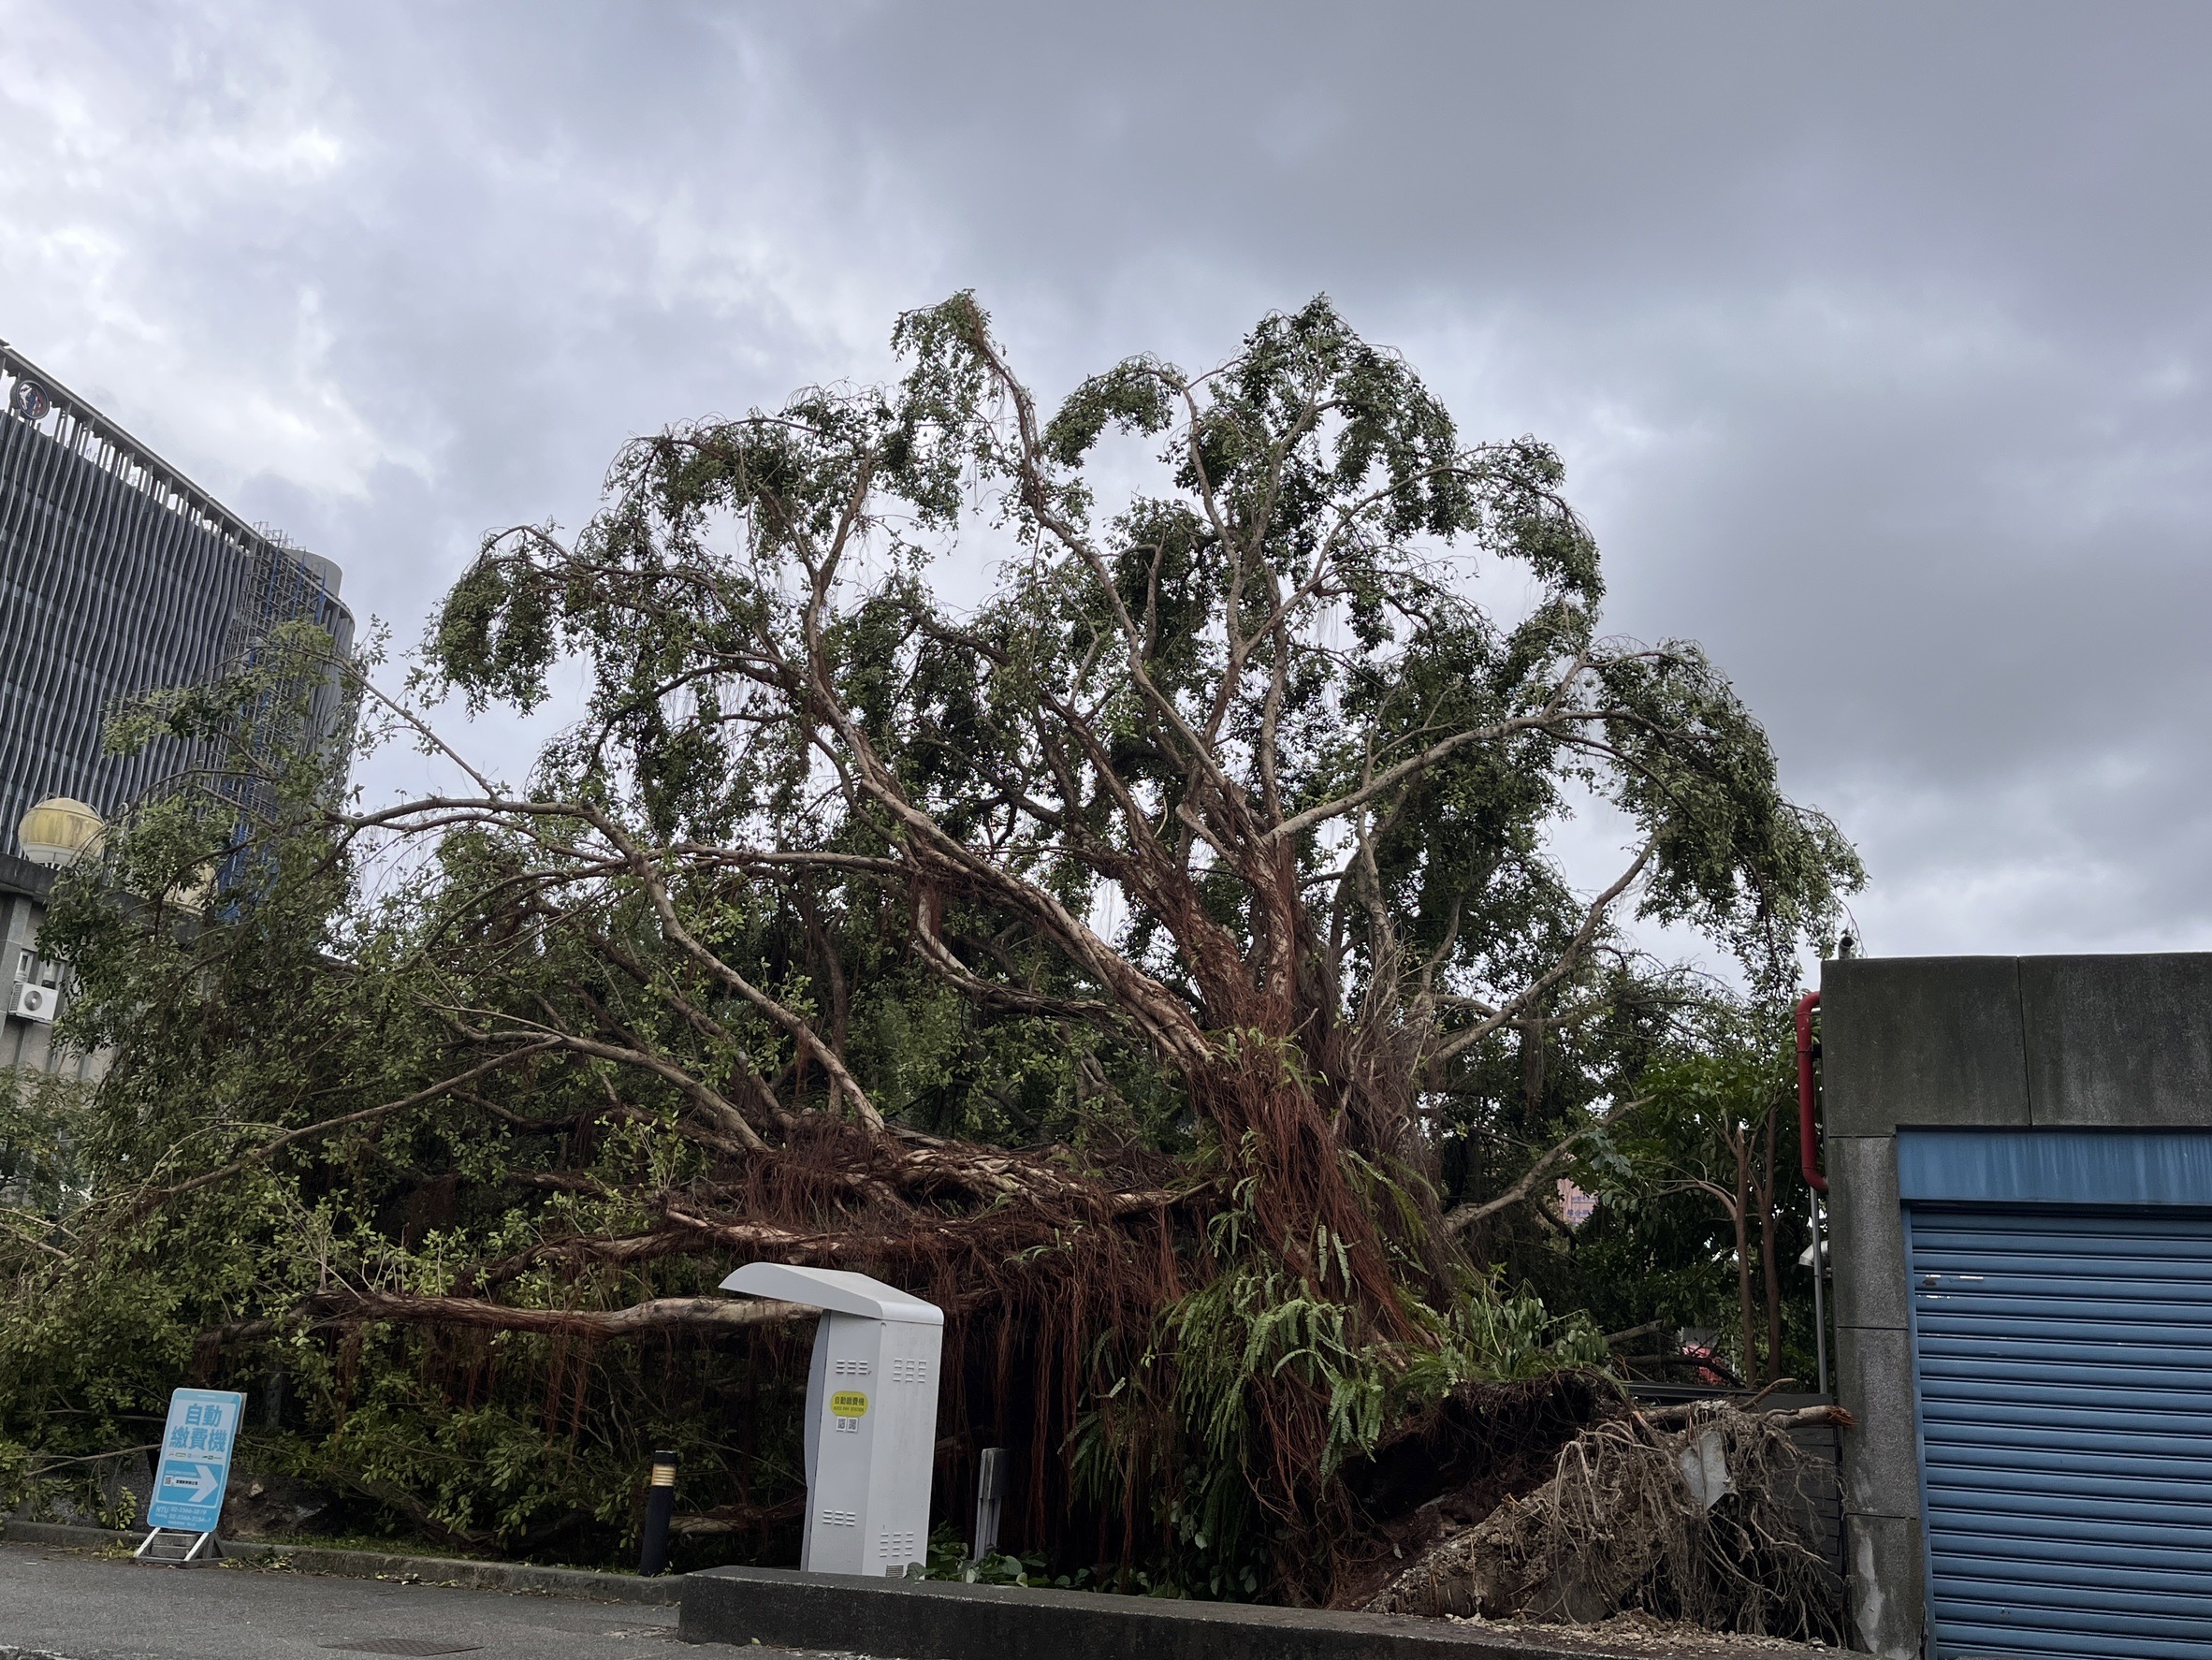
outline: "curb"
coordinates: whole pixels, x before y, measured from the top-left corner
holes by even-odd
[[[267,1541],[224,1541],[225,1560],[314,1575],[390,1580],[644,1606],[676,1606],[680,1600],[682,1576],[671,1575],[651,1580],[590,1570],[386,1553]],[[142,1534],[84,1526],[8,1520],[0,1524],[0,1541],[93,1549],[138,1542]],[[0,1647],[0,1660],[12,1660],[15,1652]],[[22,1660],[36,1660],[25,1651]]]
[[[1080,1656],[1082,1660],[1639,1660],[1639,1648],[1585,1641],[1552,1643],[1534,1634],[1416,1617],[1159,1599],[1033,1588],[1013,1588],[728,1566],[684,1575],[677,1636],[682,1641],[903,1656],[907,1660],[1004,1660],[1011,1655]],[[1644,1648],[1641,1660],[1667,1651]]]

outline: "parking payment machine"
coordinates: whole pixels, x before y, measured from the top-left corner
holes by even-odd
[[[808,1509],[799,1566],[812,1572],[899,1576],[924,1560],[927,1544],[943,1317],[939,1307],[857,1273],[760,1262],[747,1265],[722,1281],[723,1289],[821,1308],[809,1375],[805,1445]]]

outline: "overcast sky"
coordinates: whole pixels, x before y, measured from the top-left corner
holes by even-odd
[[[1878,954],[2212,948],[2212,779],[2207,776],[2212,287],[2212,7],[2179,5],[154,5],[0,0],[0,334],[235,505],[341,561],[356,614],[387,619],[404,646],[488,526],[586,517],[619,441],[674,420],[773,401],[802,382],[883,374],[893,314],[973,285],[1041,391],[1140,349],[1211,363],[1262,313],[1327,291],[1365,334],[1405,350],[1478,437],[1533,432],[1557,444],[1608,561],[1614,630],[1704,641],[1771,728],[1792,794],[1836,815],[1871,869],[1856,915]]]

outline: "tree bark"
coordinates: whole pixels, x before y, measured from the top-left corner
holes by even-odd
[[[1748,1378],[1760,1370],[1756,1343],[1756,1322],[1752,1281],[1749,1211],[1753,1183],[1750,1169],[1750,1136],[1748,1129],[1739,1124],[1729,1136],[1736,1161],[1736,1176],[1731,1218],[1734,1227],[1741,1333],[1742,1369]]]
[[[1760,1212],[1761,1261],[1768,1327],[1768,1361],[1764,1381],[1770,1385],[1783,1375],[1783,1314],[1777,1252],[1777,1218],[1774,1199],[1777,1178],[1775,1163],[1779,1114],[1770,1106],[1767,1118],[1764,1139],[1764,1158],[1757,1190]]]
[[[650,1332],[723,1332],[814,1318],[816,1309],[765,1299],[661,1298],[616,1310],[519,1308],[477,1299],[364,1291],[324,1295],[314,1300],[323,1318],[388,1319],[416,1323],[608,1338],[635,1336]]]

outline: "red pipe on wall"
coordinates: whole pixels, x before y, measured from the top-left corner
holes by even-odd
[[[1809,1188],[1825,1195],[1829,1185],[1817,1167],[1816,1109],[1812,1031],[1812,1010],[1821,1002],[1819,991],[1803,993],[1795,1005],[1799,1101],[1801,1172]]]

